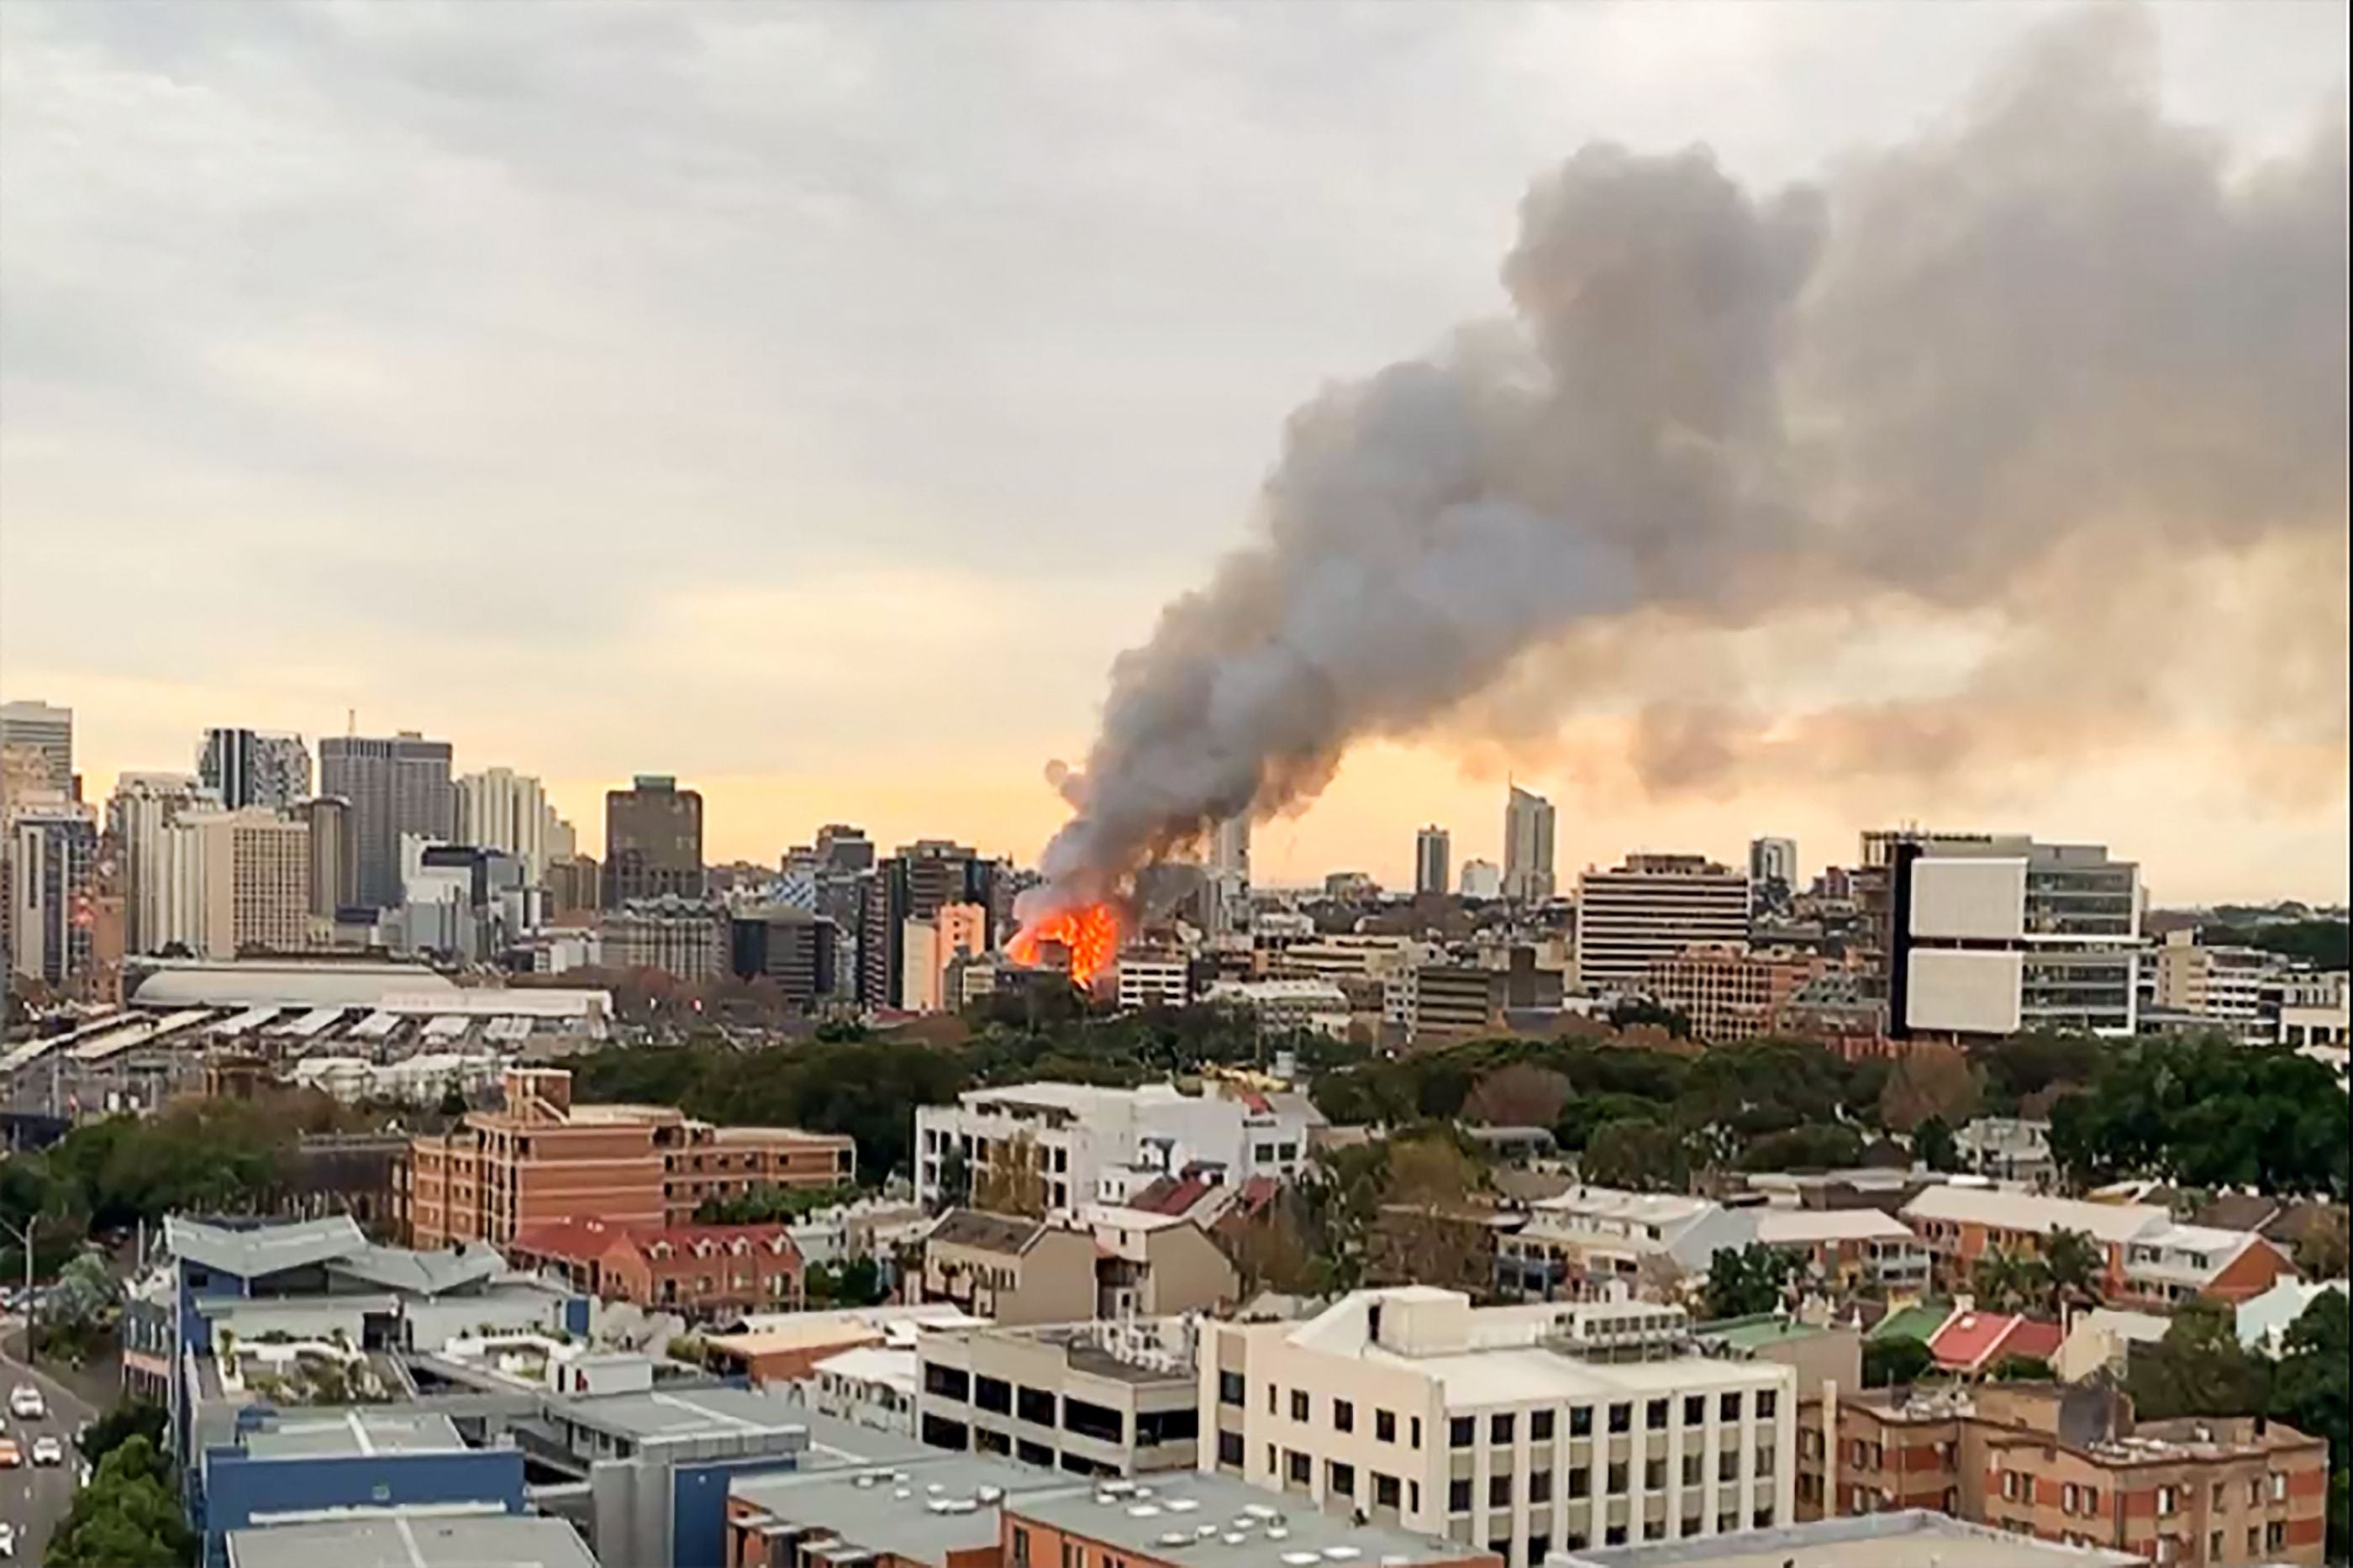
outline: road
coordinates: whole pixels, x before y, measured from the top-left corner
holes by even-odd
[[[26,1456],[23,1468],[0,1472],[0,1516],[16,1528],[16,1563],[22,1564],[41,1563],[49,1534],[65,1519],[76,1489],[79,1456],[70,1441],[80,1426],[98,1413],[71,1391],[38,1371],[26,1369],[0,1347],[0,1400],[19,1383],[30,1381],[42,1390],[49,1409],[46,1421],[26,1422],[5,1416],[6,1429]],[[53,1434],[68,1445],[67,1461],[58,1467],[33,1467],[29,1451],[36,1437]]]

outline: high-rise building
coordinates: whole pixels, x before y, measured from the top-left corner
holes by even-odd
[[[90,975],[93,959],[90,926],[94,917],[90,905],[99,835],[92,812],[76,801],[19,805],[7,826],[9,970],[16,974],[60,989],[77,986]]]
[[[605,913],[600,925],[602,962],[612,969],[650,968],[687,981],[714,980],[728,973],[733,957],[729,910],[722,900],[668,894],[636,900]]]
[[[493,767],[456,780],[457,838],[465,845],[502,851],[519,861],[531,886],[541,885],[550,858],[546,838],[551,812],[540,780],[505,767]]]
[[[937,1012],[947,1006],[944,980],[956,960],[977,958],[987,951],[988,910],[977,903],[950,902],[940,905],[929,917],[908,920],[902,930],[902,991],[897,1005],[910,1012]]]
[[[1749,889],[1746,876],[1696,854],[1634,854],[1615,870],[1589,869],[1580,877],[1577,912],[1577,961],[1581,988],[1588,994],[1639,990],[1651,966],[1694,946],[1746,946],[1749,921]]]
[[[308,821],[264,806],[220,809],[184,813],[165,833],[163,860],[164,943],[178,942],[197,957],[224,961],[249,952],[280,952],[300,951],[309,945],[311,902]]]
[[[171,939],[164,934],[169,926],[166,869],[167,833],[183,816],[220,807],[219,796],[191,774],[159,772],[131,772],[121,774],[108,805],[109,828],[115,840],[118,869],[124,894],[125,949],[131,953],[153,953]]]
[[[198,751],[198,773],[201,781],[216,794],[225,808],[234,810],[256,805],[283,810],[293,809],[311,795],[312,765],[310,752],[299,734],[216,726],[206,730]]]
[[[779,904],[733,911],[730,920],[733,973],[742,980],[766,979],[776,984],[788,1003],[805,1008],[834,995],[837,985],[837,936],[830,919]]]
[[[13,753],[17,764],[11,772],[12,798],[21,787],[27,795],[46,789],[62,799],[73,796],[73,710],[29,700],[0,703],[0,756]]]
[[[818,829],[813,848],[821,867],[839,872],[854,873],[870,869],[876,864],[875,847],[862,829],[847,824],[828,824]]]
[[[606,855],[602,870],[604,907],[614,910],[631,900],[669,895],[699,900],[706,892],[703,859],[703,804],[698,791],[678,789],[674,776],[639,774],[630,789],[607,792]]]
[[[320,744],[320,794],[343,797],[350,803],[356,855],[356,902],[361,906],[383,909],[401,902],[402,897],[401,837],[413,834],[436,842],[448,842],[455,836],[455,805],[450,769],[452,752],[449,742],[427,739],[416,731],[402,731],[390,738],[323,737]]]
[[[576,854],[550,860],[545,875],[549,918],[557,924],[571,925],[582,922],[600,907],[600,868],[595,858]]]
[[[358,905],[356,827],[351,803],[340,796],[323,795],[305,803],[300,813],[309,827],[309,903],[311,915],[332,922],[339,910]]]
[[[1459,891],[1463,898],[1477,900],[1492,900],[1502,896],[1503,878],[1501,868],[1493,862],[1478,858],[1464,861],[1461,871]]]
[[[1211,934],[1219,935],[1248,931],[1251,923],[1250,816],[1245,812],[1218,822],[1207,844],[1206,914]]]
[[[871,880],[864,882],[859,936],[859,999],[869,1008],[901,1006],[906,974],[905,928],[910,921],[929,921],[944,904],[976,904],[987,914],[981,935],[983,951],[993,950],[1005,933],[997,929],[996,889],[999,867],[970,848],[946,840],[918,840],[878,865]]]
[[[1417,894],[1446,894],[1450,889],[1451,838],[1447,830],[1435,825],[1421,828],[1417,836],[1415,888]]]
[[[2140,891],[2137,864],[2110,860],[2105,846],[2045,844],[2020,836],[1896,834],[1865,834],[1865,864],[1884,871],[1884,900],[1874,900],[1889,1030],[1894,1037],[1989,1037],[2034,1029],[2130,1036],[2136,1030]]]
[[[1514,785],[1509,790],[1504,823],[1503,896],[1522,902],[1545,902],[1555,893],[1555,809],[1546,798]]]
[[[1798,887],[1797,847],[1793,839],[1783,837],[1758,837],[1749,842],[1748,868],[1752,899],[1759,910],[1785,910]]]

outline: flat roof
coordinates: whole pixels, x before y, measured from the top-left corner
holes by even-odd
[[[1557,1559],[1575,1568],[2136,1568],[2147,1560],[2132,1553],[2072,1546],[1957,1520],[1940,1513],[1912,1510],[1704,1537],[1686,1541],[1580,1550]]]
[[[1079,1489],[1036,1492],[1008,1499],[1005,1511],[1142,1558],[1178,1557],[1189,1568],[1331,1568],[1348,1563],[1399,1568],[1417,1563],[1459,1563],[1486,1555],[1467,1543],[1366,1524],[1319,1511],[1305,1499],[1261,1489],[1223,1476],[1185,1471],[1158,1472],[1132,1482],[1099,1482]]]
[[[639,1441],[778,1432],[806,1427],[801,1409],[779,1396],[723,1385],[670,1391],[661,1390],[580,1397],[563,1402],[553,1414],[562,1418]]]
[[[233,1530],[227,1536],[229,1568],[597,1568],[596,1562],[571,1524],[558,1518],[485,1513],[481,1515],[398,1515]]]
[[[247,1455],[259,1459],[353,1457],[465,1450],[468,1447],[448,1416],[436,1412],[349,1408],[316,1414],[291,1413],[280,1415],[275,1424],[246,1434],[243,1446]]]
[[[751,1475],[736,1480],[731,1488],[731,1500],[751,1503],[768,1511],[777,1521],[831,1531],[849,1545],[926,1563],[944,1563],[947,1553],[996,1545],[999,1535],[999,1500],[1021,1499],[1044,1490],[1084,1491],[1091,1484],[1069,1474],[1007,1460],[933,1451],[934,1458],[890,1465]]]
[[[1448,1406],[1517,1405],[1547,1402],[1600,1402],[1728,1385],[1778,1387],[1788,1370],[1778,1363],[1720,1359],[1686,1353],[1651,1361],[1604,1362],[1586,1360],[1533,1344],[1428,1355],[1400,1355],[1378,1346],[1366,1346],[1361,1358],[1421,1373],[1442,1383]]]

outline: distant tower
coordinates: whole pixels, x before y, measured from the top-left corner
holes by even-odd
[[[1514,785],[1509,791],[1504,824],[1504,897],[1525,902],[1545,902],[1553,897],[1555,889],[1554,855],[1555,810],[1546,798]]]
[[[1420,828],[1417,837],[1415,889],[1417,895],[1447,893],[1450,888],[1451,838],[1447,829],[1433,825]]]

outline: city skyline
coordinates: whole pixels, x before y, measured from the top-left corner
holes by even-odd
[[[336,735],[415,729],[451,742],[461,771],[502,764],[540,777],[586,847],[602,843],[602,794],[644,771],[673,773],[708,800],[708,858],[767,862],[825,820],[861,821],[886,845],[944,835],[1029,863],[1064,816],[1042,765],[1084,752],[1111,660],[1251,526],[1253,491],[1300,397],[1496,309],[1495,244],[1526,184],[1591,137],[1656,152],[1703,140],[1746,181],[1813,177],[1847,152],[1908,137],[2057,9],[1687,7],[1629,26],[1605,11],[1322,16],[1219,11],[1072,13],[1011,48],[984,27],[935,41],[880,16],[813,12],[765,30],[675,7],[558,38],[528,11],[500,23],[554,68],[536,97],[444,74],[445,20],[288,26],[270,9],[174,14],[133,35],[93,10],[9,9],[0,160],[12,195],[9,345],[0,640],[8,696],[71,705],[91,797],[121,772],[180,768],[206,724]],[[1342,866],[1409,887],[1414,827],[1448,826],[1457,859],[1502,859],[1493,821],[1506,775],[1555,802],[1559,879],[1644,847],[1737,858],[1757,833],[1796,837],[1814,868],[1868,827],[1908,820],[2109,842],[2140,860],[2160,901],[2347,896],[2342,679],[2285,658],[2232,579],[2195,607],[2157,603],[2150,622],[2194,613],[2219,647],[2287,659],[2270,710],[2193,702],[2063,734],[2027,727],[1994,769],[1841,750],[1838,777],[1769,747],[1733,774],[1646,789],[1636,716],[1611,706],[1517,725],[1467,713],[1410,741],[1359,744],[1321,801],[1259,831],[1260,879],[1297,885]],[[2342,9],[2158,7],[2158,77],[2166,106],[2255,156],[2292,151],[2344,87]],[[1763,691],[1788,718],[1954,681],[1986,651],[1983,619],[1879,615],[1858,605],[1694,654],[1773,675]],[[711,62],[732,54],[806,66],[815,107],[749,105]],[[665,108],[659,138],[619,137],[603,105],[645,70]],[[56,592],[97,551],[131,564],[108,577],[103,616]],[[1117,127],[1090,159],[1063,159],[1074,127]],[[1304,92],[1331,139],[1283,135]],[[222,148],[213,180],[185,178],[189,147]],[[1382,167],[1378,184],[1335,184],[1335,161]],[[1811,101],[1805,79],[1849,83],[1835,110]]]

